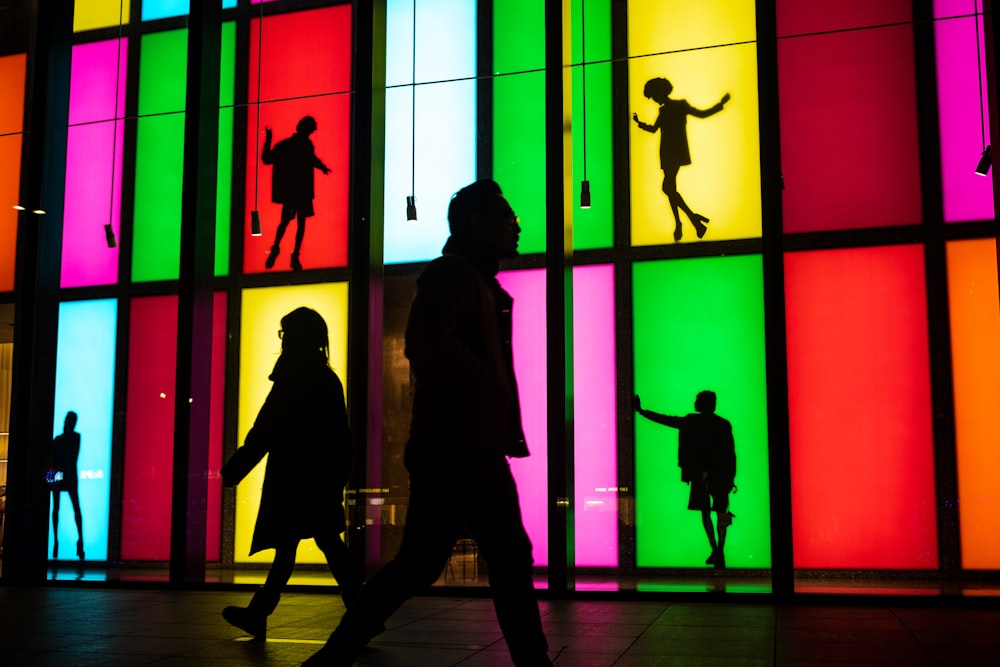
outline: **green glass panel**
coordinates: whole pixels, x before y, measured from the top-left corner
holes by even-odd
[[[495,0],[493,9],[494,29],[494,73],[498,75],[493,79],[493,177],[501,186],[520,218],[522,228],[520,250],[524,254],[545,252],[545,76],[543,70],[545,59],[544,4],[533,0]],[[528,73],[516,74],[527,70],[539,70]]]
[[[135,206],[133,238],[132,280],[136,282],[178,279],[179,272],[181,206],[183,186],[183,151],[185,115],[187,30],[176,30],[143,36],[140,49],[139,94],[139,117],[137,125],[136,152]]]
[[[186,102],[186,81],[187,29],[143,35],[140,49],[140,75],[138,112],[140,116],[184,111]]]
[[[138,119],[136,151],[135,214],[134,218],[132,280],[136,282],[177,279],[179,275],[180,233],[183,164],[184,114],[171,114]]]
[[[223,276],[228,274],[230,254],[230,240],[232,196],[233,112],[235,81],[235,23],[231,21],[223,24],[221,36],[221,50],[219,102],[220,106],[218,148],[218,167],[215,250],[215,276]]]
[[[633,268],[634,310],[635,386],[644,408],[679,417],[692,412],[696,394],[704,389],[717,392],[717,413],[732,423],[737,455],[736,493],[730,495],[730,511],[737,516],[728,531],[725,553],[729,568],[770,568],[771,559],[762,268],[759,255],[637,263]],[[682,482],[677,462],[677,431],[637,416],[635,437],[637,556],[638,567],[704,567],[710,549],[699,512],[687,510],[689,486]]]
[[[574,64],[599,62],[597,64],[573,67],[572,125],[573,129],[573,200],[579,204],[581,184],[585,177],[590,183],[592,207],[586,210],[575,206],[573,226],[574,249],[579,250],[611,247],[613,243],[613,171],[611,53],[611,10],[608,0],[578,0],[572,5],[572,60]]]

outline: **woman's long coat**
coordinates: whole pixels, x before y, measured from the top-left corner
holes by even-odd
[[[293,540],[309,538],[325,532],[341,533],[345,528],[343,495],[353,461],[353,449],[342,384],[336,374],[325,364],[292,364],[282,357],[271,376],[274,384],[243,444],[221,470],[225,485],[236,484],[248,474],[264,456],[268,455],[259,509],[250,550],[251,554]]]

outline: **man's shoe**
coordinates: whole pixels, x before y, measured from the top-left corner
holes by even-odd
[[[228,606],[223,609],[222,614],[225,620],[230,624],[253,636],[255,639],[262,640],[266,639],[266,630],[267,616],[248,608],[233,606]]]
[[[299,260],[299,253],[293,253],[290,259],[290,263],[292,270],[297,271],[301,271],[303,267],[302,266]]]

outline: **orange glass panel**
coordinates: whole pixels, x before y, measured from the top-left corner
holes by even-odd
[[[947,246],[948,277],[951,324],[952,353],[962,561],[966,569],[1000,569],[1000,532],[996,528],[996,517],[1000,511],[1000,497],[997,493],[997,480],[1000,476],[1000,450],[997,446],[996,435],[1000,430],[1000,350],[1000,301],[998,295],[996,245],[993,239],[950,242]]]
[[[0,88],[4,93],[0,98],[0,292],[14,290],[15,259],[18,213],[13,208],[19,197],[23,118],[26,63],[26,54],[17,54],[0,58]]]

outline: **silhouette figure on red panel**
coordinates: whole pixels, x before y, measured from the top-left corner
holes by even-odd
[[[316,156],[314,146],[309,137],[318,128],[313,116],[304,116],[296,125],[296,133],[272,146],[272,128],[266,128],[265,142],[261,157],[263,164],[272,165],[272,201],[282,205],[281,216],[274,242],[265,263],[268,269],[272,268],[280,252],[280,243],[289,224],[293,218],[297,218],[297,226],[294,249],[290,259],[291,268],[297,271],[302,269],[299,257],[305,232],[306,218],[314,216],[313,200],[315,196],[314,170],[318,170],[327,175],[331,170]]]
[[[516,256],[520,227],[498,184],[482,179],[460,190],[450,201],[448,216],[451,235],[440,257],[431,262],[418,279],[405,334],[405,350],[414,380],[412,418],[404,458],[410,481],[408,507],[401,545],[394,559],[367,581],[324,647],[305,662],[309,665],[348,665],[404,601],[431,585],[445,568],[459,536],[471,533],[486,562],[496,615],[515,667],[551,666],[533,585],[532,546],[523,524],[516,487],[507,458],[527,456],[512,357],[512,300],[496,279],[500,260]]]
[[[711,390],[697,393],[695,404],[695,412],[684,416],[669,416],[642,408],[639,395],[634,396],[633,407],[638,414],[656,423],[678,429],[678,464],[681,469],[681,480],[690,485],[688,509],[701,512],[703,525],[712,551],[705,563],[721,570],[726,567],[724,551],[727,530],[734,516],[728,510],[730,492],[735,489],[736,459],[731,423],[715,413],[717,396]],[[716,527],[712,524],[711,511],[716,512]]]
[[[679,242],[682,237],[682,226],[679,210],[683,210],[695,229],[698,238],[703,238],[707,230],[705,225],[710,219],[692,211],[677,189],[677,175],[680,167],[692,163],[686,128],[687,116],[706,118],[719,112],[732,97],[726,93],[716,105],[704,110],[693,107],[685,100],[679,100],[668,97],[674,88],[666,78],[655,78],[647,81],[644,87],[644,95],[660,105],[656,119],[652,125],[640,121],[637,113],[633,113],[633,119],[642,130],[652,133],[660,131],[660,161],[663,174],[662,191],[667,195],[675,222],[674,240]]]
[[[78,489],[78,477],[77,464],[81,446],[81,435],[75,431],[78,415],[70,410],[65,416],[63,433],[53,438],[50,469],[46,476],[46,480],[52,493],[52,510],[53,544],[52,559],[58,558],[59,546],[58,521],[62,491],[68,493],[73,508],[78,537],[77,546],[77,556],[81,561],[85,557],[83,544],[82,519]]]
[[[292,575],[299,541],[312,537],[327,559],[328,565],[338,583],[345,605],[355,597],[362,583],[340,534],[346,529],[343,496],[353,462],[353,447],[342,384],[328,363],[329,342],[326,323],[316,311],[302,306],[282,318],[279,333],[283,349],[270,376],[273,385],[242,447],[237,450],[221,470],[224,486],[235,486],[264,458],[268,456],[250,554],[273,547],[276,553],[266,580],[246,608],[231,606],[223,610],[224,619],[259,639],[265,639],[267,618],[277,606],[281,591]]]

